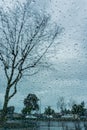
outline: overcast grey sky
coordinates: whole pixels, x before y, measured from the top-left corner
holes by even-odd
[[[64,96],[65,100],[69,100],[71,97],[79,102],[83,100],[87,103],[87,0],[38,0],[38,6],[48,11],[52,16],[52,20],[57,22],[61,27],[64,27],[64,31],[59,38],[57,42],[61,44],[56,44],[56,46],[50,48],[49,52],[46,57],[47,57],[49,63],[53,65],[49,68],[45,68],[42,70],[37,74],[31,77],[28,77],[22,81],[18,90],[19,90],[15,97],[11,100],[11,105],[17,104],[16,105],[16,110],[19,110],[23,104],[23,100],[29,92],[37,94],[37,96],[41,99],[42,109],[48,105],[53,106],[51,107],[56,108],[56,106],[57,100],[59,96]],[[1,87],[0,89],[0,98],[1,102],[3,99],[3,95]],[[1,73],[0,82],[1,80],[1,85],[5,86],[5,84],[2,79],[3,75]],[[6,2],[6,6],[8,4],[9,5],[8,1],[12,2],[12,0],[3,0]],[[2,3],[4,6],[3,2]]]

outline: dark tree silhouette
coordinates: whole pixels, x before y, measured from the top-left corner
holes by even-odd
[[[54,114],[55,112],[49,105],[46,109],[45,107],[45,112],[43,113],[49,116]]]
[[[38,100],[39,102],[39,100],[35,94],[28,94],[28,95],[24,100],[24,106],[25,106],[22,111],[23,114],[25,115],[29,114],[33,111],[35,111],[39,110]]]
[[[85,106],[84,102],[81,102],[81,104],[75,104],[72,106],[72,110],[71,110],[73,114],[77,114],[79,116],[84,116],[85,111],[86,109],[85,110]]]

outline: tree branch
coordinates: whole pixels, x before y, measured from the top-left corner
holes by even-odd
[[[9,101],[17,92],[17,82],[16,82],[14,87],[14,91],[8,98]]]

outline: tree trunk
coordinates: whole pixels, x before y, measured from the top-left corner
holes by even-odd
[[[9,100],[9,93],[10,89],[11,88],[7,87],[4,99],[3,110],[2,108],[1,121],[0,122],[3,126],[3,123],[5,123],[7,112],[7,108]]]

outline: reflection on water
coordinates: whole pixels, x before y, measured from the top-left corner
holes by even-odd
[[[6,127],[2,129],[1,127],[0,130],[87,130],[87,121],[81,122],[83,121],[72,121],[74,122],[70,121],[38,121],[34,122],[38,125],[34,126],[34,124],[32,128],[30,127],[29,126],[29,121],[30,123],[29,119],[27,122],[28,126],[27,124],[26,127],[23,127],[19,128],[21,127],[17,128],[19,127],[15,128],[10,127],[12,128],[9,127],[9,128]],[[23,120],[21,123],[21,121],[17,121],[22,124],[23,124]]]
[[[38,130],[87,130],[87,122],[82,122],[78,121],[74,122],[65,122],[67,121],[63,122],[65,121],[59,122],[55,122],[51,121],[49,122],[39,122],[39,126]]]

